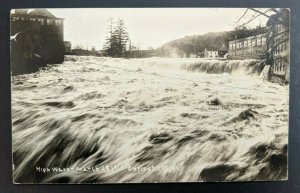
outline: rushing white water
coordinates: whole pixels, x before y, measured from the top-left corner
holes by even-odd
[[[258,68],[260,61],[222,61],[191,59],[150,58],[146,59],[121,59],[69,56],[63,64],[49,67],[33,74],[14,76],[12,80],[12,99],[13,147],[14,181],[18,183],[111,183],[134,182],[180,182],[215,181],[279,180],[287,178],[288,108],[288,86],[283,86],[265,81],[253,74],[253,70]],[[59,168],[66,171],[53,171]]]

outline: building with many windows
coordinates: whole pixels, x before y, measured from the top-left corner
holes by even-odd
[[[248,37],[240,39],[237,39],[229,42],[229,46],[228,57],[231,59],[258,59],[263,57],[263,56],[266,52],[267,47],[266,42],[266,34],[259,34],[257,35]]]
[[[282,9],[276,14],[272,15],[267,23],[268,28],[269,26],[268,45],[268,62],[266,63],[270,64],[271,68],[271,75],[274,75],[282,78],[286,80],[287,81],[289,81],[290,65],[290,54],[289,21],[289,10],[287,9]]]
[[[13,74],[21,74],[30,72],[35,71],[40,68],[48,64],[61,63],[64,59],[64,42],[63,25],[64,19],[55,17],[52,13],[45,9],[35,9],[28,13],[28,9],[17,9],[12,11],[11,16],[11,69]]]

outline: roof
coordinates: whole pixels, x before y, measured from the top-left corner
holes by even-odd
[[[56,18],[56,16],[54,15],[46,9],[35,9],[28,14],[30,15],[37,16],[41,16],[51,18]]]
[[[261,38],[259,37],[267,36],[267,33],[262,33],[260,34],[254,35],[243,38],[232,40],[228,42],[242,42],[248,39]]]
[[[226,51],[227,49],[224,43],[223,43],[220,49],[218,50],[222,51]]]
[[[217,50],[208,50],[206,47],[204,51],[211,52],[217,52]]]

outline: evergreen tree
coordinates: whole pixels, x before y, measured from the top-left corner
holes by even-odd
[[[108,56],[113,57],[122,57],[126,56],[126,46],[129,39],[128,34],[125,27],[124,22],[122,19],[119,19],[114,25],[113,19],[111,18],[107,21],[109,22],[108,31],[108,36],[104,45],[105,54]]]
[[[116,39],[116,56],[119,57],[124,57],[126,52],[126,45],[129,39],[128,34],[125,27],[124,22],[122,19],[119,19],[116,24],[114,32],[114,36]]]
[[[114,47],[116,40],[113,34],[114,23],[113,18],[109,18],[108,21],[108,26],[107,31],[108,29],[108,34],[105,40],[104,47],[103,49],[105,50],[105,55],[108,56],[113,56],[116,51]]]

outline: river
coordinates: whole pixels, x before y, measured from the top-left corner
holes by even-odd
[[[255,73],[261,62],[253,60],[235,61],[219,61],[194,58],[159,58],[133,59],[105,58],[89,56],[67,56],[63,64],[50,66],[36,73],[12,76],[12,117],[13,177],[15,183],[107,183],[170,182],[280,180],[287,179],[288,110],[288,87],[263,80]]]

